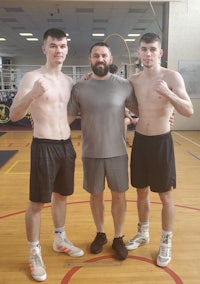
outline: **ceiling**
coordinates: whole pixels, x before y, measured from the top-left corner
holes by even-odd
[[[34,58],[42,56],[41,51],[42,39],[44,31],[52,27],[62,28],[68,34],[71,40],[69,43],[69,53],[68,58],[79,60],[83,58],[87,59],[90,46],[97,41],[101,41],[105,40],[111,47],[114,56],[120,56],[126,60],[128,50],[133,57],[137,49],[138,37],[135,42],[123,42],[129,33],[138,33],[142,34],[151,31],[162,35],[162,23],[163,3],[147,1],[148,2],[131,2],[122,1],[108,2],[100,1],[96,2],[72,1],[48,1],[43,0],[39,1],[35,0],[17,1],[12,0],[1,1],[0,2],[0,38],[4,37],[7,41],[0,41],[0,56],[16,58],[19,57],[27,58],[29,57]],[[19,35],[20,32],[30,32],[40,40],[36,42],[28,42],[25,37]],[[104,33],[105,37],[92,37],[92,33]]]

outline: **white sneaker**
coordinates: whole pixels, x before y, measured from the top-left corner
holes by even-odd
[[[171,260],[171,252],[172,246],[171,241],[172,235],[165,235],[167,236],[162,236],[162,239],[160,245],[159,252],[157,258],[157,265],[161,267],[164,267],[168,265]]]
[[[63,233],[59,233],[55,234],[55,239],[53,245],[53,247],[54,251],[58,252],[62,252],[66,253],[71,256],[74,257],[79,257],[85,254],[84,253],[80,248],[74,246],[67,238],[65,234],[65,232],[61,232]]]
[[[127,251],[128,250],[133,250],[139,247],[140,246],[144,245],[149,243],[150,238],[148,236],[146,237],[139,233],[129,241],[126,244]]]
[[[46,270],[45,272],[45,267],[41,256],[41,252],[39,250],[33,249],[31,252],[29,260],[29,264],[31,272],[33,279],[40,282],[41,281],[45,281],[47,277]]]
[[[149,230],[149,225],[144,225],[138,224],[138,232],[131,240],[126,243],[126,246],[127,250],[133,250],[139,247],[140,246],[144,245],[149,243],[150,238],[149,237],[149,233],[148,228]]]

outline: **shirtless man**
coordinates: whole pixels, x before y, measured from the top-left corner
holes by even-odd
[[[138,55],[143,65],[143,71],[132,76],[130,80],[133,85],[138,103],[139,118],[136,129],[131,156],[131,185],[137,188],[137,205],[139,222],[137,235],[130,240],[126,245],[128,250],[133,250],[140,246],[149,242],[149,218],[150,206],[149,189],[154,192],[158,192],[162,205],[162,235],[157,260],[157,265],[162,267],[167,266],[171,259],[172,234],[174,219],[174,206],[172,192],[172,188],[176,188],[176,177],[174,155],[173,144],[170,129],[169,119],[174,109],[183,116],[190,117],[193,113],[193,107],[190,99],[186,91],[184,82],[182,76],[177,72],[161,67],[158,62],[162,56],[161,42],[159,36],[153,33],[147,33],[141,37],[139,46]]]
[[[52,214],[55,231],[55,239],[53,245],[53,249],[57,252],[64,252],[73,257],[78,257],[84,254],[82,250],[76,247],[67,239],[65,231],[66,205],[66,196],[73,194],[74,188],[74,171],[76,154],[70,139],[70,129],[67,117],[67,106],[73,85],[72,79],[61,72],[62,65],[67,55],[68,50],[66,34],[62,31],[58,29],[49,29],[44,33],[43,42],[43,52],[46,56],[46,64],[39,69],[26,73],[22,79],[17,93],[10,109],[10,117],[13,122],[22,119],[26,114],[28,110],[30,110],[34,125],[33,134],[33,139],[31,149],[30,195],[30,201],[26,213],[26,229],[30,250],[30,266],[32,278],[38,281],[44,281],[47,277],[41,254],[41,248],[39,243],[40,231],[41,211],[45,203],[52,202]]]

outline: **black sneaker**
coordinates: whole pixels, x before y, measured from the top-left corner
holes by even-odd
[[[117,237],[119,238],[114,238],[113,241],[112,248],[115,252],[117,259],[122,260],[126,259],[128,255],[128,252],[125,245],[123,241],[123,237]]]
[[[105,233],[99,232],[98,232],[93,242],[91,243],[90,250],[91,253],[96,254],[100,253],[103,249],[103,245],[107,243],[107,238]]]

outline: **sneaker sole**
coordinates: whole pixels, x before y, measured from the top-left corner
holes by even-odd
[[[35,280],[39,282],[44,281],[47,279],[47,275],[45,274],[44,276],[40,276],[38,277],[31,274],[32,278]]]
[[[157,265],[160,267],[165,267],[170,263],[171,259],[171,258],[166,262],[164,263],[159,261],[159,259],[157,259]]]
[[[74,253],[70,253],[70,248],[69,250],[67,249],[63,250],[57,249],[53,244],[53,249],[55,252],[68,254],[69,256],[74,257],[79,257],[84,255],[84,252],[82,251],[78,252],[73,254]]]
[[[126,245],[127,250],[134,250],[141,246],[145,245],[149,243],[150,239],[148,240],[146,240],[142,243],[135,243],[134,245],[130,245],[126,244],[125,247]]]

